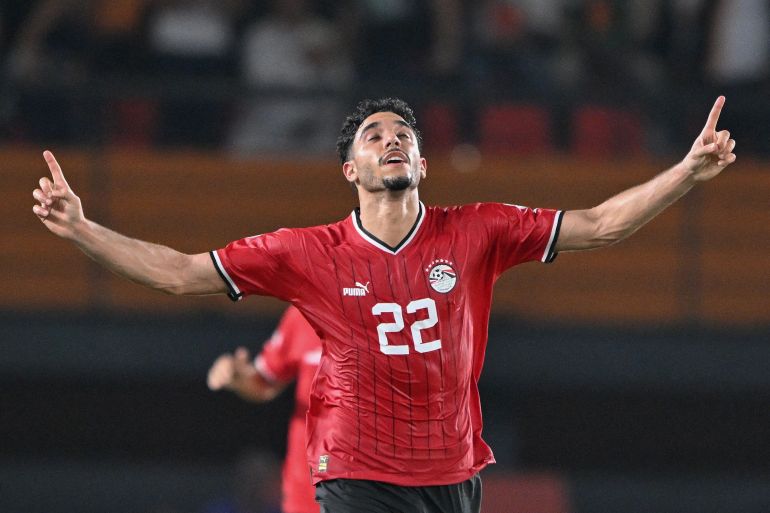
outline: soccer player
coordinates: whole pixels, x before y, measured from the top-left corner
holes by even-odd
[[[296,380],[294,412],[289,424],[287,440],[287,451],[282,474],[282,513],[318,513],[319,507],[314,498],[314,490],[311,483],[306,461],[305,420],[312,381],[321,358],[321,342],[315,332],[296,308],[290,306],[283,315],[277,328],[254,361],[250,361],[248,351],[242,347],[237,349],[234,354],[222,354],[210,368],[207,379],[209,388],[213,390],[228,389],[247,401],[258,402],[269,401],[279,394],[291,381]]]
[[[234,301],[251,294],[272,295],[296,305],[320,336],[324,350],[312,388],[307,419],[307,457],[322,512],[478,513],[482,494],[478,472],[495,459],[481,436],[482,422],[477,384],[483,364],[493,284],[503,271],[525,261],[551,262],[558,252],[598,248],[625,239],[700,182],[712,179],[735,160],[735,143],[727,130],[717,131],[717,122],[725,100],[720,96],[712,107],[704,127],[683,160],[643,184],[631,188],[590,209],[566,211],[487,203],[444,208],[422,205],[417,189],[428,168],[420,152],[420,137],[412,111],[403,101],[391,99],[362,101],[344,123],[337,144],[344,178],[356,187],[359,205],[349,217],[330,225],[278,231],[235,241],[217,251],[188,255],[163,246],[128,238],[88,220],[52,153],[43,153],[54,181],[42,177],[32,210],[51,232],[71,241],[96,261],[130,280],[172,294],[227,293]]]

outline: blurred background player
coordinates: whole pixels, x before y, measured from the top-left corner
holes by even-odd
[[[315,490],[311,483],[305,452],[305,418],[312,381],[319,364],[321,353],[321,343],[315,332],[296,308],[292,306],[284,313],[275,331],[254,360],[250,359],[248,350],[241,346],[232,354],[222,354],[214,363],[208,372],[208,385],[211,390],[230,390],[245,400],[259,403],[272,400],[291,382],[296,380],[295,404],[293,415],[289,422],[287,441],[287,451],[282,474],[282,509],[284,513],[317,513],[320,509],[314,498]]]

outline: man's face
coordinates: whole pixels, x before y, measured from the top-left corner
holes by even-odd
[[[426,172],[426,160],[420,157],[417,139],[411,127],[399,116],[391,112],[378,112],[365,119],[357,131],[351,147],[351,160],[344,164],[343,171],[349,181],[356,182],[367,191],[372,192],[384,190],[396,191],[416,188]]]

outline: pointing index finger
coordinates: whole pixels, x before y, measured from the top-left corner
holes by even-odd
[[[717,122],[721,113],[722,108],[725,102],[725,96],[719,96],[716,100],[709,114],[706,124],[704,128],[704,132],[713,132],[716,130]]]
[[[53,179],[54,185],[61,185],[68,186],[67,182],[59,165],[57,161],[51,151],[45,150],[43,155],[47,163]]]

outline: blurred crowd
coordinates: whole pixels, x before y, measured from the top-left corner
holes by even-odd
[[[401,95],[416,106],[431,146],[448,149],[464,141],[482,145],[501,133],[512,139],[519,135],[510,125],[527,125],[526,150],[573,150],[584,153],[681,152],[693,135],[691,121],[701,119],[716,93],[729,96],[724,122],[732,128],[743,152],[770,156],[770,0],[410,0],[6,0],[0,6],[0,139],[7,143],[30,142],[81,144],[115,143],[221,149],[240,155],[331,152],[342,117],[362,96]]]

